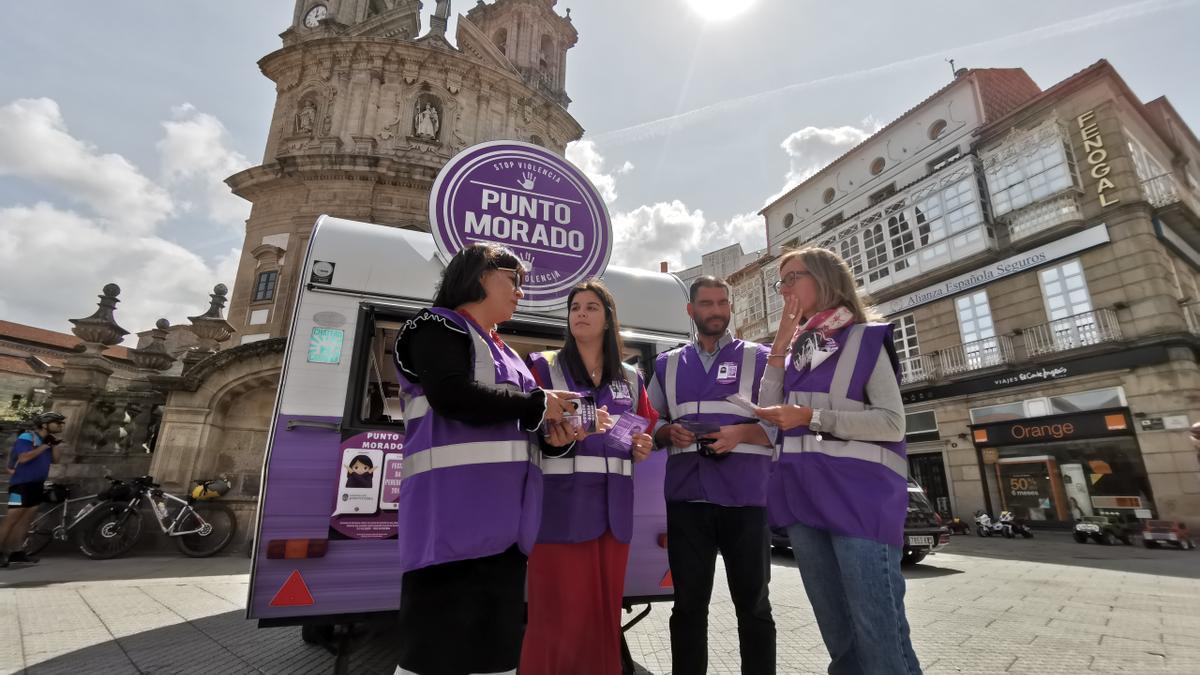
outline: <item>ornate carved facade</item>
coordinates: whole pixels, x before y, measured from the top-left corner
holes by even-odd
[[[235,193],[253,203],[229,315],[239,344],[286,335],[303,252],[316,217],[325,214],[427,231],[428,192],[440,167],[461,149],[485,140],[508,139],[531,141],[562,154],[567,143],[580,137],[582,129],[566,110],[569,99],[564,92],[566,51],[578,40],[571,20],[554,12],[555,0],[499,0],[491,4],[479,3],[457,22],[457,48],[444,39],[450,2],[438,2],[428,34],[416,38],[419,3],[414,0],[367,0],[336,3],[298,0],[292,27],[283,33],[284,47],[260,60],[261,71],[276,84],[277,100],[262,163],[226,180]]]

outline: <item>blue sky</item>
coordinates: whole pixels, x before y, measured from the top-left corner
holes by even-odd
[[[1192,127],[1200,126],[1200,93],[1186,74],[1200,72],[1200,0],[947,2],[818,2],[814,0],[727,0],[722,6],[747,5],[742,13],[723,21],[710,21],[694,10],[703,0],[559,0],[558,11],[569,7],[581,38],[567,59],[570,109],[588,132],[571,154],[603,186],[618,230],[616,260],[645,267],[667,259],[674,267],[697,263],[700,253],[737,240],[752,249],[764,240],[756,212],[771,195],[825,163],[950,80],[949,57],[962,67],[1023,67],[1044,88],[1105,57],[1145,101],[1165,93]],[[222,177],[261,160],[275,93],[255,61],[277,48],[293,13],[291,0],[170,2],[8,2],[0,31],[0,178],[0,262],[11,278],[0,295],[0,318],[62,330],[68,317],[86,316],[102,284],[114,279],[125,288],[118,315],[130,331],[148,327],[158,315],[177,322],[203,308],[213,282],[230,280],[247,206],[225,192]],[[465,12],[475,1],[455,0],[452,12]]]

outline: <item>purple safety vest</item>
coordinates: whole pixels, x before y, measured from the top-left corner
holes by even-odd
[[[903,546],[903,531],[907,508],[907,466],[905,442],[871,442],[847,440],[799,427],[779,434],[779,460],[770,477],[768,513],[772,526],[785,527],[797,522],[837,534],[873,540],[896,547]],[[833,338],[839,349],[814,369],[796,370],[789,357],[784,379],[784,403],[838,411],[863,411],[866,406],[866,385],[886,343],[890,343],[892,328],[889,324],[857,324],[840,330]]]
[[[415,375],[398,362],[406,432],[398,514],[398,530],[401,570],[407,571],[438,564],[499,554],[516,543],[527,554],[533,547],[541,517],[542,474],[537,465],[539,457],[532,433],[520,429],[516,420],[476,427],[440,416],[430,408],[421,386],[408,378]],[[397,341],[423,321],[436,321],[471,338],[475,381],[485,386],[529,392],[537,385],[520,357],[507,346],[501,347],[473,323],[450,309],[432,308],[407,321]]]
[[[596,434],[575,445],[574,457],[543,457],[541,464],[544,480],[542,520],[538,543],[575,543],[594,540],[609,530],[618,541],[628,543],[632,536],[633,512],[633,466],[631,448],[611,448],[606,434]],[[595,387],[577,384],[563,365],[560,351],[529,354],[529,367],[555,389],[594,395],[597,406],[607,405],[609,413],[615,417],[635,409],[643,386],[640,375],[632,368],[626,368],[626,379]]]
[[[655,365],[656,376],[666,397],[670,422],[691,421],[728,425],[759,422],[745,410],[725,398],[739,393],[749,400],[757,402],[759,383],[766,366],[769,348],[758,344],[735,339],[719,351],[710,371],[706,372],[693,343],[658,355]],[[697,452],[695,446],[669,449],[664,491],[667,502],[705,501],[725,506],[765,506],[767,481],[774,449],[750,444],[739,444],[725,457],[705,457]]]

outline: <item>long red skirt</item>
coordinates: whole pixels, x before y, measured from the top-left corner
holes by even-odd
[[[528,566],[528,624],[525,632],[519,671],[520,675],[621,675],[620,614],[629,544],[617,541],[609,531],[595,540],[573,544],[536,544],[530,556]]]

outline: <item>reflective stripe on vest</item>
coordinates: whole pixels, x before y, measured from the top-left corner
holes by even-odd
[[[562,458],[546,458],[542,460],[541,466],[543,475],[569,475],[579,473],[610,474],[632,477],[633,465],[632,460],[616,457],[582,456]]]
[[[404,455],[402,462],[402,480],[431,470],[475,465],[531,461],[529,441],[487,441],[441,445],[410,455]]]
[[[831,383],[829,392],[831,408],[835,410],[843,410],[860,411],[866,409],[863,402],[850,399],[848,395],[851,380],[858,363],[863,338],[866,328],[863,324],[855,324],[850,327],[850,332],[843,350],[844,355],[850,355],[854,358],[839,358]]]
[[[825,438],[818,440],[813,434],[803,436],[788,436],[784,438],[782,453],[787,454],[816,453],[834,457],[855,459],[880,464],[902,477],[907,477],[908,465],[906,458],[876,444],[860,441],[847,441]]]
[[[678,369],[683,347],[672,351],[668,355],[663,386],[671,419],[676,420],[686,415],[699,413],[699,402],[679,403],[677,397]],[[757,362],[757,349],[748,347],[744,342],[741,369],[739,373],[739,394],[747,400],[753,400],[753,385]],[[741,416],[747,415],[745,410],[727,401],[703,401],[705,413],[735,414]]]
[[[677,393],[679,364],[683,348],[672,351],[668,354],[663,386],[671,419],[676,420],[688,415],[711,414],[733,415],[741,417],[747,417],[747,410],[728,401],[698,401],[679,403]],[[753,400],[753,385],[757,362],[757,349],[743,343],[742,361],[738,375],[739,379],[739,394],[747,400]],[[772,457],[775,453],[774,447],[765,447],[749,444],[738,444],[729,452]],[[686,448],[670,447],[667,452],[672,456],[698,451],[696,446]]]
[[[430,407],[426,396],[421,395],[402,398],[403,408],[403,418],[406,425],[423,417],[429,413]],[[501,391],[520,391],[518,386],[507,383],[500,385],[483,385],[489,388]]]
[[[848,397],[850,383],[857,366],[866,327],[862,324],[855,324],[850,327],[850,332],[838,359],[828,393],[816,392],[789,392],[788,401],[793,404],[822,408],[828,407],[834,410],[859,411],[865,410],[865,403]],[[785,436],[781,452],[785,454],[818,453],[833,457],[850,458],[880,464],[903,477],[907,477],[908,469],[907,459],[877,444],[861,441],[850,441],[828,438],[818,439],[818,435],[809,434],[801,436]]]

